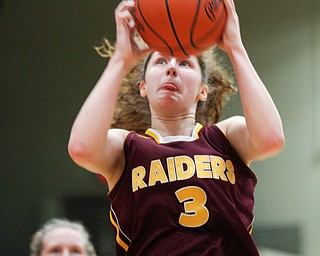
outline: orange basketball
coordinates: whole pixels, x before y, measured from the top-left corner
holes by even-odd
[[[167,55],[178,56],[198,55],[206,49],[217,42],[221,36],[227,16],[223,0],[135,0],[136,4],[134,14],[137,30],[144,41],[153,49]]]

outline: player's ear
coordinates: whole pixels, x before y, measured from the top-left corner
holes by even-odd
[[[146,97],[147,96],[146,89],[146,85],[145,81],[141,81],[139,85],[140,91],[140,96],[142,97]]]
[[[200,90],[198,94],[198,99],[201,101],[206,101],[209,91],[209,89],[207,85],[203,85],[203,83],[200,88]]]

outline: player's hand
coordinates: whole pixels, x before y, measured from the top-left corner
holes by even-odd
[[[236,47],[242,46],[242,41],[240,32],[240,28],[239,19],[236,10],[234,2],[234,0],[223,0],[226,8],[227,14],[227,18],[225,26],[223,33],[222,38],[218,44],[218,46],[228,53],[232,49]]]
[[[118,6],[115,11],[116,31],[116,45],[115,54],[119,55],[124,60],[127,67],[129,67],[135,63],[135,62],[149,51],[149,49],[146,45],[142,46],[137,44],[134,40],[134,35],[136,31],[135,26],[135,22],[133,17],[131,13],[136,3],[132,0],[127,1],[123,0]]]

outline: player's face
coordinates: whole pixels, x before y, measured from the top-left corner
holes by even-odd
[[[62,228],[62,227],[53,230],[46,234],[43,241],[41,256],[82,256],[86,255],[85,243],[84,239],[80,233],[72,229],[68,228]]]
[[[201,71],[197,57],[193,56],[178,58],[170,56],[164,56],[157,52],[154,52],[151,57],[145,72],[145,80],[140,87],[142,96],[147,96],[152,110],[157,108],[157,106],[161,109],[166,109],[173,106],[175,110],[190,112],[195,112],[196,106],[203,89]]]

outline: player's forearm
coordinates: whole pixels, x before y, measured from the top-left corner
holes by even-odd
[[[251,142],[258,147],[260,147],[264,150],[269,150],[270,147],[281,147],[284,141],[284,137],[281,118],[275,105],[270,95],[253,66],[243,46],[242,45],[234,49],[228,54],[233,65],[237,80],[244,114],[246,121]]]
[[[126,73],[125,65],[121,58],[113,56],[110,60],[108,65],[90,94],[83,105],[73,125],[69,143],[69,148],[75,148],[80,151],[89,153],[100,149],[105,142],[107,132],[110,127],[113,117],[118,93],[122,83],[123,78]]]

